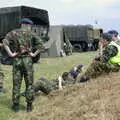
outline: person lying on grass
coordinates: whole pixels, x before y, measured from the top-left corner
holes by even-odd
[[[83,66],[81,63],[80,65],[73,67],[70,71],[66,72],[63,73],[61,77],[60,75],[57,79],[53,80],[48,80],[45,78],[41,78],[36,81],[33,85],[32,88],[33,86],[34,92],[33,90],[34,94],[37,94],[38,92],[42,92],[46,94],[48,94],[52,91],[58,89],[62,90],[64,88],[62,87],[70,84],[74,84],[76,83],[77,75],[78,77],[80,73],[81,74],[83,67]],[[25,92],[24,92],[20,94],[23,96],[25,96]]]

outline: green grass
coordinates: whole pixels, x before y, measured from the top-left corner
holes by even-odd
[[[79,64],[83,64],[85,67],[86,68],[89,64],[93,57],[94,55],[95,57],[96,52],[87,52],[83,53],[73,53],[73,55],[64,57],[62,58],[41,58],[40,63],[34,65],[34,76],[35,80],[39,79],[40,77],[44,77],[51,80],[52,79],[54,79],[60,75],[64,72],[69,70],[70,69],[74,66]],[[19,117],[19,120],[22,115],[21,114],[22,111],[22,114],[26,114],[25,111],[25,104],[26,106],[25,99],[23,98],[21,98],[21,111],[19,113],[15,113],[10,109],[11,105],[12,86],[12,66],[2,65],[1,66],[1,67],[5,75],[4,83],[4,87],[6,91],[6,93],[4,94],[0,94],[0,120],[7,120],[12,119],[10,120],[14,120],[18,119],[15,117]],[[39,104],[41,100],[44,100],[44,97],[41,96],[39,101],[36,101],[35,105]],[[24,91],[24,81],[22,84],[22,91]],[[22,120],[22,118],[20,119]],[[33,120],[32,118],[31,120]],[[29,117],[29,114],[28,115]]]

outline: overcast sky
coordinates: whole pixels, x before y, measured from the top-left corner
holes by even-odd
[[[106,31],[111,29],[115,29],[119,31],[117,32],[120,32],[120,0],[0,0],[0,7],[17,6],[24,5],[37,8],[46,9],[47,10],[49,14],[50,24],[53,25],[59,25],[63,24],[67,25],[72,24],[76,25],[79,24],[88,24],[95,25],[95,21],[97,21],[98,25],[97,26],[101,27]]]

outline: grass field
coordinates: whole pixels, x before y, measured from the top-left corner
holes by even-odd
[[[4,86],[6,90],[6,94],[0,94],[0,120],[74,120],[119,120],[120,118],[120,82],[120,78],[119,73],[114,73],[107,76],[102,76],[95,80],[91,80],[88,82],[76,85],[71,86],[67,86],[64,90],[60,91],[55,91],[51,93],[51,94],[47,96],[43,95],[36,97],[34,104],[34,110],[30,113],[26,113],[25,110],[26,102],[25,104],[25,100],[22,96],[21,99],[21,108],[20,112],[16,113],[15,113],[10,109],[11,105],[12,79],[12,67],[10,66],[5,66],[1,65],[5,75]],[[35,64],[34,67],[35,81],[39,78],[44,76],[48,79],[53,79],[57,77],[74,66],[79,64],[83,64],[86,70],[86,68],[90,63],[93,57],[94,55],[95,57],[96,52],[87,52],[83,53],[75,53],[71,56],[69,56],[61,58],[42,58],[39,64]],[[24,82],[23,82],[21,91],[24,91]]]
[[[62,58],[43,58],[41,59],[39,64],[35,64],[34,67],[34,77],[36,81],[39,78],[44,76],[45,77],[49,79],[53,79],[60,75],[65,71],[69,70],[71,68],[75,65],[77,65],[81,63],[87,65],[90,60],[93,57],[94,53],[91,52],[87,53],[75,53],[71,56],[66,57]],[[5,75],[4,86],[6,90],[6,94],[0,94],[0,120],[7,120],[12,117],[16,116],[17,115],[13,112],[12,112],[10,108],[11,106],[12,83],[12,67],[10,66],[5,65],[1,65],[1,67]],[[21,99],[21,102],[23,106],[23,110],[24,112],[25,101],[24,99]],[[24,90],[24,81],[23,84],[22,90]],[[41,107],[40,110],[41,112]],[[41,98],[40,99],[41,101]]]

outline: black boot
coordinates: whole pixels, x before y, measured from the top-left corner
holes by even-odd
[[[14,112],[18,112],[19,110],[19,104],[17,103],[13,103],[12,108],[12,109]]]
[[[32,105],[32,103],[27,103],[27,107],[26,110],[27,112],[31,112],[33,108]]]

